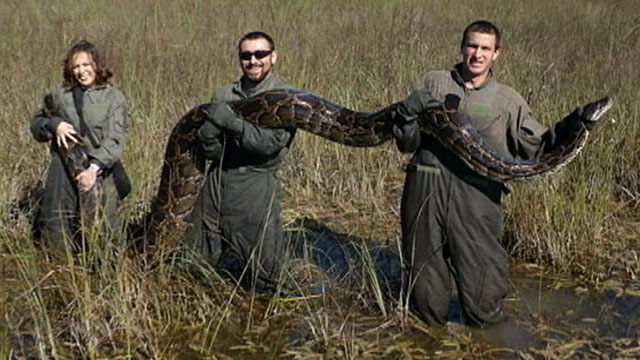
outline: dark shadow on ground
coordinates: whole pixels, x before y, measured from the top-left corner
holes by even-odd
[[[575,292],[576,285],[558,288],[552,278],[541,278],[528,271],[523,271],[514,266],[511,276],[509,295],[504,304],[509,316],[505,322],[487,329],[472,329],[473,337],[497,347],[505,347],[519,351],[527,351],[534,348],[543,349],[549,346],[549,341],[563,342],[578,339],[598,346],[599,338],[614,339],[634,338],[640,331],[640,296],[612,291],[591,291],[587,293]],[[368,261],[373,264],[385,294],[391,301],[399,299],[402,287],[403,262],[396,247],[381,245],[382,242],[338,232],[316,221],[304,219],[289,227],[288,235],[294,257],[307,259],[338,280],[344,281],[362,271],[362,263]],[[464,316],[454,288],[451,299],[448,317],[450,324],[466,324]]]
[[[363,276],[363,269],[375,268],[376,274],[381,287],[385,294],[393,299],[398,299],[402,285],[402,274],[403,268],[401,258],[396,247],[381,245],[381,241],[372,240],[338,232],[314,220],[308,219],[302,219],[289,226],[286,232],[292,255],[297,258],[307,259],[338,281],[346,281],[350,278]]]

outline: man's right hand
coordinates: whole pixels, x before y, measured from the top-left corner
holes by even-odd
[[[242,133],[243,126],[242,121],[231,109],[226,103],[212,103],[209,107],[207,114],[209,120],[215,125],[220,128],[228,131],[232,134],[237,134]]]
[[[62,121],[64,122],[60,122],[55,131],[57,146],[64,146],[64,148],[68,148],[68,141],[78,143],[79,141],[77,137],[77,133],[72,124]]]
[[[406,118],[411,118],[419,116],[421,113],[430,109],[442,107],[442,103],[436,100],[430,90],[426,89],[415,90],[404,100],[398,104],[398,112]]]

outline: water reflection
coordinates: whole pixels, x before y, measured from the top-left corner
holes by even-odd
[[[545,276],[539,268],[512,266],[511,271],[509,296],[504,303],[510,318],[503,323],[483,330],[463,326],[464,331],[468,331],[475,340],[487,343],[490,347],[511,349],[516,352],[534,349],[544,349],[552,344],[579,339],[586,343],[620,338],[637,337],[640,332],[640,297],[624,293],[619,290],[587,291],[566,280],[560,281]],[[402,285],[402,263],[396,246],[381,246],[378,242],[339,233],[319,223],[307,221],[296,226],[297,231],[290,231],[294,256],[306,258],[335,278],[342,280],[362,269],[362,261],[369,261],[374,264],[383,289],[391,299],[398,299]],[[453,294],[450,308],[449,319],[453,325],[465,323],[457,297]]]

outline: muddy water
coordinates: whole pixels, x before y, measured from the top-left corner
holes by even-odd
[[[209,359],[212,352],[224,359],[289,358],[316,358],[333,359],[352,358],[375,359],[433,358],[444,359],[472,358],[495,359],[564,359],[640,358],[640,298],[617,289],[595,291],[581,288],[567,279],[556,279],[542,274],[541,269],[535,267],[511,266],[510,291],[505,303],[510,318],[502,324],[482,330],[466,326],[455,296],[451,300],[450,322],[442,329],[420,329],[405,319],[394,308],[402,287],[402,264],[396,247],[338,233],[320,224],[302,224],[289,231],[292,257],[305,269],[305,264],[311,265],[311,281],[303,294],[321,294],[318,298],[288,303],[274,311],[270,299],[257,297],[246,310],[243,300],[232,318],[215,333],[216,322],[204,330],[199,327],[167,331],[166,343],[179,344],[179,359]],[[372,265],[376,270],[381,288],[386,295],[388,316],[383,316],[368,293],[363,297],[353,291],[360,289],[369,267],[362,264]],[[35,349],[34,336],[16,332],[7,342],[16,354],[27,354],[22,348]],[[370,307],[362,309],[362,302],[368,302]]]
[[[448,326],[470,335],[471,339],[489,348],[508,349],[501,358],[518,358],[519,354],[532,352],[536,355],[553,356],[555,347],[560,350],[570,348],[573,353],[597,358],[607,353],[615,353],[621,347],[610,345],[618,342],[629,345],[626,350],[640,357],[640,296],[626,293],[621,289],[590,290],[580,287],[569,279],[555,279],[542,274],[542,270],[534,266],[513,266],[511,270],[509,294],[504,303],[510,318],[503,323],[487,329],[476,329],[466,326],[454,293],[451,301],[450,322]],[[337,233],[319,224],[307,225],[302,242],[298,236],[294,253],[299,256],[303,255],[332,275],[342,277],[351,276],[361,268],[364,252],[374,262],[384,290],[393,299],[397,299],[402,285],[402,265],[397,249],[392,246],[381,246],[375,243]]]
[[[476,332],[477,336],[497,345],[515,348],[527,348],[543,339],[536,338],[533,326],[537,324],[553,328],[558,332],[588,330],[601,337],[614,338],[623,338],[637,336],[640,330],[640,297],[621,293],[615,290],[591,291],[575,286],[557,287],[555,281],[541,277],[532,277],[521,271],[515,271],[511,279],[510,294],[505,303],[511,314],[510,321],[485,331]]]

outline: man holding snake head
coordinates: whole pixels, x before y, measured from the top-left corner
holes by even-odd
[[[464,31],[460,47],[462,61],[449,71],[431,71],[415,85],[415,90],[398,108],[394,133],[399,151],[414,153],[407,167],[401,206],[402,252],[408,264],[407,293],[409,305],[429,325],[441,325],[446,322],[454,280],[465,321],[482,328],[504,320],[503,299],[507,293],[508,283],[507,254],[501,244],[503,221],[502,196],[508,192],[503,183],[486,178],[470,168],[455,154],[443,146],[436,138],[421,131],[417,122],[420,113],[444,103],[446,108],[457,111],[450,116],[463,117],[478,133],[482,140],[506,159],[535,160],[554,147],[554,143],[565,136],[568,128],[565,121],[573,121],[577,116],[589,130],[594,123],[583,117],[580,109],[548,129],[538,123],[526,101],[513,89],[496,81],[492,69],[493,64],[501,55],[501,34],[499,29],[489,21],[482,20],[471,23]]]

